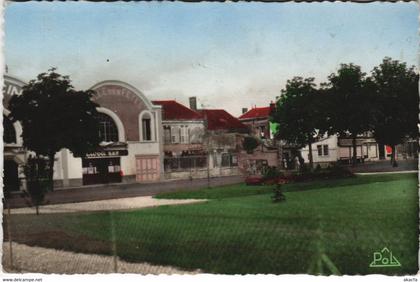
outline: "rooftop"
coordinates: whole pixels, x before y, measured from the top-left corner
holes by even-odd
[[[203,109],[198,111],[207,121],[207,128],[210,130],[247,130],[247,127],[237,119],[223,109]]]
[[[239,117],[240,120],[249,119],[264,118],[268,118],[271,112],[271,108],[269,107],[255,107],[243,114]]]
[[[200,114],[181,104],[174,100],[156,100],[151,102],[154,104],[163,106],[162,107],[162,116],[163,120],[202,120],[202,118]]]

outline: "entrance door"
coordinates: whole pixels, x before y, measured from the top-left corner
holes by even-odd
[[[16,162],[12,160],[5,160],[4,163],[4,180],[3,178],[4,184],[4,188],[5,194],[6,196],[8,192],[15,191],[19,191],[20,189],[19,185],[18,170],[18,166]]]
[[[155,181],[159,180],[160,172],[160,160],[159,156],[136,156],[136,179],[138,182],[149,181]]]

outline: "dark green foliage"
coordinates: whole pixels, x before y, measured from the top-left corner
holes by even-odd
[[[392,159],[393,165],[396,165],[395,156],[395,145],[402,143],[407,137],[418,138],[418,130],[417,126],[419,109],[418,111],[419,100],[418,83],[419,78],[413,66],[408,68],[406,64],[390,58],[385,58],[381,64],[372,71],[372,79],[376,86],[374,106],[374,113],[372,121],[372,127],[374,136],[378,143],[389,145],[393,148]]]
[[[322,85],[327,97],[324,104],[324,111],[327,116],[326,122],[323,126],[325,131],[330,135],[337,134],[341,137],[353,138],[353,151],[352,162],[355,166],[357,160],[356,149],[356,137],[366,132],[370,129],[370,121],[372,116],[374,85],[370,79],[366,78],[366,74],[362,72],[360,66],[352,64],[341,64],[339,70],[328,77],[329,82]]]
[[[255,138],[250,136],[246,136],[243,141],[243,147],[246,152],[252,154],[254,149],[258,147],[259,143],[259,141]]]
[[[322,101],[322,93],[315,88],[314,78],[309,78],[295,77],[291,80],[288,80],[285,89],[282,90],[280,98],[277,102],[275,110],[271,112],[271,121],[279,124],[279,129],[275,137],[299,148],[312,144],[316,140],[319,133],[318,129],[322,127],[321,125],[325,123],[324,116],[320,105]],[[312,151],[310,145],[309,157],[312,168]]]
[[[99,132],[96,107],[99,106],[90,100],[95,93],[92,91],[76,91],[71,84],[71,82],[67,76],[63,76],[55,72],[55,68],[51,68],[47,73],[42,73],[38,75],[37,79],[31,81],[23,87],[23,91],[21,95],[12,97],[9,104],[10,116],[12,122],[19,121],[23,129],[22,137],[24,147],[36,154],[36,158],[47,157],[49,162],[51,163],[48,176],[52,185],[54,155],[63,148],[67,148],[76,155],[81,156],[96,149],[100,141],[98,132]]]
[[[282,174],[277,168],[278,167],[272,166],[268,166],[264,168],[263,172],[263,176],[264,180],[275,179],[276,179],[283,175]]]

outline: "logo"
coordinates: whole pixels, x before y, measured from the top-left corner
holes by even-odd
[[[394,255],[393,257],[392,251],[385,247],[379,252],[374,252],[373,255],[373,260],[370,265],[370,267],[400,267],[401,265],[400,263]]]

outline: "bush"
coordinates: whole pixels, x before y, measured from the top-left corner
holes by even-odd
[[[288,180],[291,181],[299,182],[316,180],[321,179],[330,179],[350,177],[354,176],[354,174],[346,168],[338,165],[333,165],[333,166],[326,168],[323,169],[320,167],[312,171],[306,171],[295,173],[288,177]]]
[[[279,202],[284,201],[286,200],[285,196],[282,191],[281,186],[282,185],[278,184],[273,188],[273,193],[275,194],[271,197],[273,202],[275,203]]]
[[[246,136],[243,141],[243,145],[242,143],[244,149],[247,153],[252,154],[254,149],[257,148],[257,147],[259,144],[258,140],[255,138],[250,136]]]

